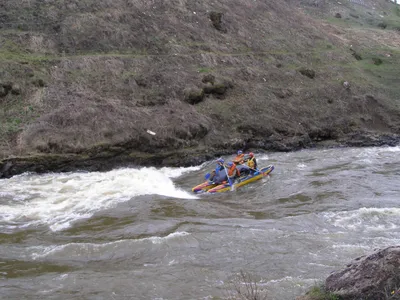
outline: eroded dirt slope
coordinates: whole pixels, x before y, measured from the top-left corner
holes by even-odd
[[[3,159],[11,156],[28,157],[33,169],[67,169],[71,164],[91,166],[95,169],[112,157],[112,164],[130,161],[141,164],[188,164],[239,148],[247,148],[284,151],[311,146],[320,141],[359,145],[368,144],[395,143],[400,129],[399,107],[400,13],[394,4],[386,1],[282,1],[237,0],[209,1],[180,0],[162,1],[107,0],[27,1],[17,0],[0,3],[0,126],[0,148]],[[3,170],[4,175],[19,163],[14,158]],[[44,161],[43,156],[52,157],[53,167]]]

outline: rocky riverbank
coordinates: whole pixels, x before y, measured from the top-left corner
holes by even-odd
[[[34,172],[38,173],[53,172],[88,171],[106,171],[113,168],[131,166],[174,166],[172,167],[199,165],[207,160],[224,155],[231,155],[239,149],[250,150],[257,152],[274,151],[286,152],[291,151],[295,151],[308,148],[325,148],[355,146],[359,147],[380,146],[394,146],[400,144],[400,136],[393,134],[380,134],[363,132],[341,137],[336,140],[313,141],[308,137],[301,137],[294,139],[282,139],[278,141],[246,141],[238,142],[219,148],[206,148],[182,149],[152,153],[135,151],[135,148],[130,148],[125,145],[115,145],[112,147],[105,147],[101,149],[93,149],[87,152],[76,154],[40,154],[8,158],[0,161],[0,178],[6,178],[26,172]]]

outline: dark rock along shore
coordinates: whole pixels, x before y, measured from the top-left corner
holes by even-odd
[[[373,300],[400,299],[400,246],[392,246],[384,249],[377,249],[374,253],[356,258],[343,269],[331,273],[325,281],[321,289],[316,293],[312,290],[305,295],[295,298],[298,300],[313,300],[330,299],[353,300]]]
[[[316,143],[309,141],[303,144],[300,142],[293,146],[290,142],[273,145],[264,148],[257,145],[254,146],[250,143],[245,143],[233,146],[228,146],[224,149],[198,149],[190,150],[172,151],[155,154],[146,154],[138,152],[129,152],[130,149],[113,147],[113,149],[106,148],[105,150],[87,154],[44,154],[32,155],[24,157],[16,157],[5,159],[0,163],[0,178],[5,178],[26,172],[35,172],[39,173],[52,172],[66,172],[79,170],[94,171],[106,171],[116,167],[129,166],[189,166],[198,165],[205,161],[218,156],[231,155],[236,152],[236,149],[258,149],[258,151],[268,150],[284,152],[298,150],[303,148],[353,146],[381,146],[386,145],[393,146],[399,143],[399,136],[394,135],[367,134],[363,133],[352,136],[347,136],[341,141],[329,141],[325,143]]]
[[[174,166],[194,165],[221,155],[230,155],[239,149],[257,151],[292,151],[304,148],[325,147],[397,145],[399,141],[400,127],[399,43],[400,13],[395,4],[385,1],[363,1],[362,5],[348,1],[338,4],[325,1],[217,1],[173,1],[155,3],[139,1],[74,1],[20,1],[1,3],[0,28],[0,159],[0,177],[9,177],[27,171],[38,172],[84,170],[107,170],[114,167],[131,165]]]
[[[344,269],[333,273],[326,279],[325,284],[326,289],[340,296],[344,299],[366,299],[383,300],[388,298],[397,299],[400,297],[400,246],[394,246],[379,250],[372,254],[367,256],[357,258]]]

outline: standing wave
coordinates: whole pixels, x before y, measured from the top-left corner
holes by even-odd
[[[35,174],[25,174],[0,181],[0,228],[11,229],[43,224],[47,225],[54,231],[65,229],[71,226],[72,221],[89,218],[96,212],[115,206],[119,203],[128,201],[138,196],[152,194],[185,199],[196,199],[194,195],[177,188],[171,178],[175,178],[201,167],[181,168],[166,168],[158,169],[150,167],[137,169],[129,168],[119,169],[106,172],[76,173],[59,173],[39,175]]]

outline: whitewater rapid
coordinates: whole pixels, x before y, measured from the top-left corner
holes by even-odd
[[[273,164],[275,168],[271,176],[233,191],[211,195],[191,193],[191,188],[204,180],[204,174],[215,168],[215,160],[188,168],[124,168],[106,172],[87,172],[36,174],[24,174],[0,181],[0,279],[1,295],[8,299],[34,299],[43,297],[51,299],[208,299],[225,296],[230,282],[242,270],[250,274],[259,287],[268,291],[268,300],[291,300],[304,293],[313,285],[318,284],[332,272],[343,267],[357,257],[371,253],[375,249],[400,244],[400,146],[394,147],[307,150],[289,153],[256,154],[259,167]]]
[[[153,168],[126,168],[105,172],[79,173],[51,173],[42,175],[30,174],[24,174],[0,181],[0,198],[4,199],[0,205],[0,228],[5,226],[9,228],[27,227],[42,224],[48,225],[54,231],[60,230],[70,227],[73,221],[90,218],[96,212],[116,206],[118,203],[128,201],[135,197],[146,195],[161,195],[175,198],[196,199],[194,195],[175,186],[173,179],[189,172],[199,170],[201,166],[185,168],[163,168],[159,169]]]

